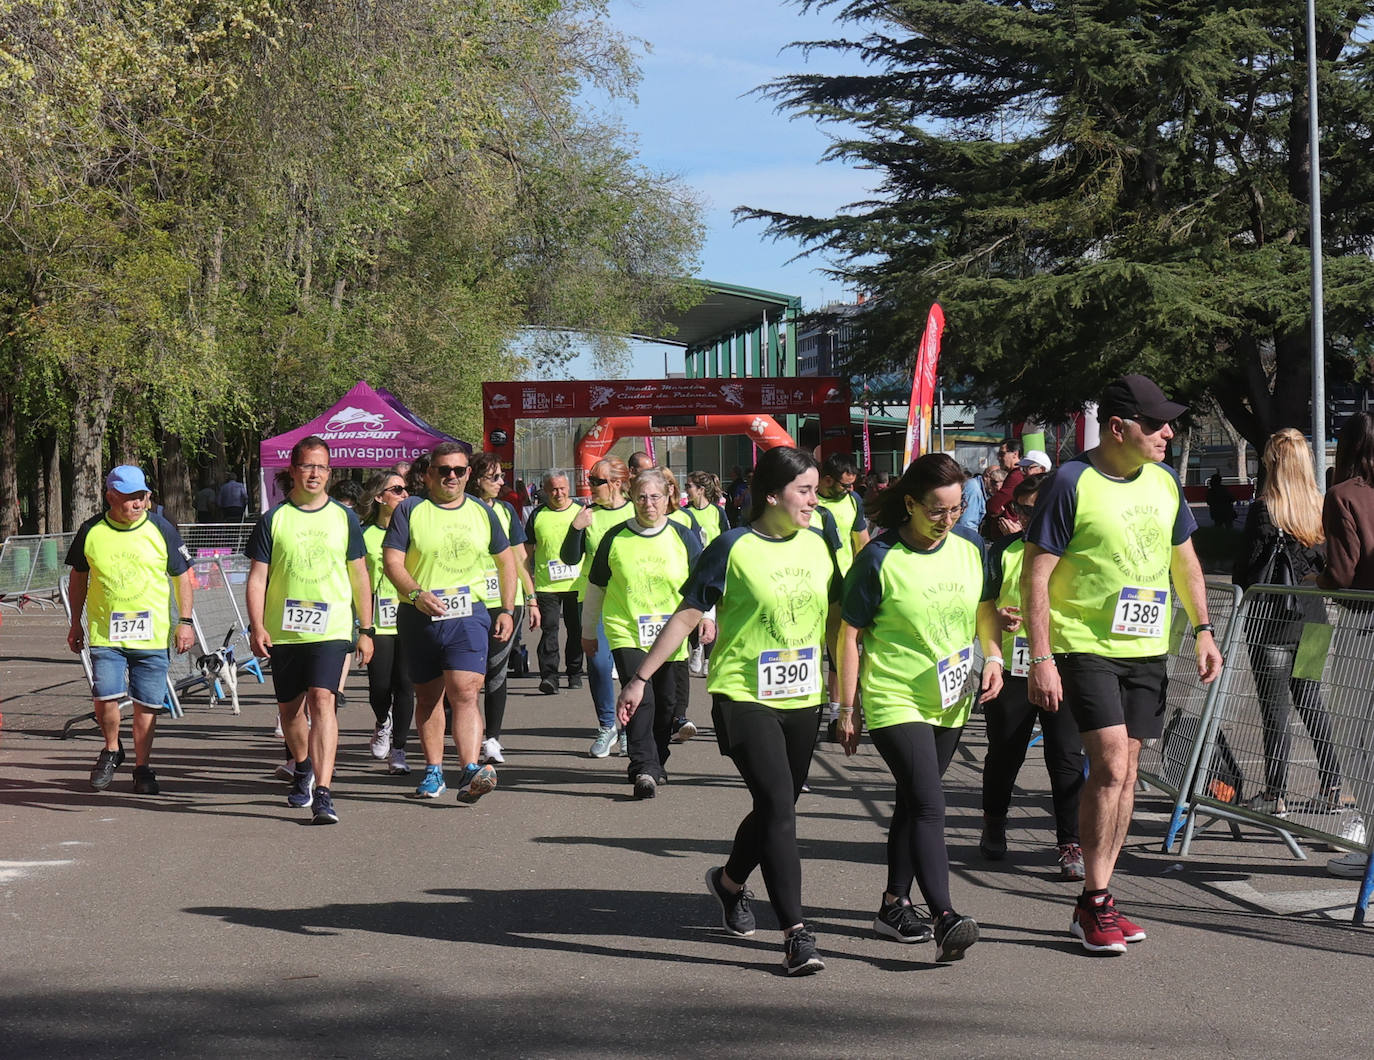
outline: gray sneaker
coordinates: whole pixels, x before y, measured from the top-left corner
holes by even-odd
[[[745,937],[753,935],[755,930],[755,918],[749,906],[749,901],[753,896],[747,887],[742,887],[738,892],[732,893],[725,889],[722,883],[723,867],[714,867],[706,872],[705,881],[709,891],[720,904],[722,912],[722,925],[727,932],[736,936]]]
[[[617,743],[617,731],[614,726],[598,728],[598,733],[591,746],[589,752],[590,756],[596,758],[606,758]]]

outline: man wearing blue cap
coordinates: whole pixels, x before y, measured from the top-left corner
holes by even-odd
[[[80,526],[65,561],[72,569],[69,582],[71,618],[67,641],[73,653],[89,646],[94,711],[106,742],[89,777],[93,790],[106,790],[126,756],[119,738],[121,700],[133,700],[134,793],[158,795],[157,777],[148,764],[157,713],[163,708],[169,662],[168,643],[172,640],[168,577],[172,578],[179,615],[174,638],[177,653],[185,653],[194,642],[190,556],[175,526],[149,509],[150,491],[142,470],[135,466],[120,465],[107,475],[105,497],[109,509]],[[81,626],[84,607],[87,629]]]

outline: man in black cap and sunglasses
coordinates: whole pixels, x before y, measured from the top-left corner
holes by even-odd
[[[1041,497],[1025,535],[1022,598],[1029,645],[1028,687],[1030,702],[1051,713],[1065,706],[1074,713],[1091,764],[1080,802],[1080,835],[1085,871],[1084,891],[1076,903],[1070,931],[1090,953],[1125,953],[1128,943],[1144,940],[1146,931],[1118,911],[1108,886],[1130,823],[1141,742],[1161,736],[1166,699],[1171,591],[1177,592],[1195,632],[1198,675],[1207,684],[1221,674],[1222,661],[1208,618],[1204,577],[1190,538],[1196,526],[1174,471],[1164,464],[1173,422],[1187,407],[1169,400],[1154,382],[1141,375],[1129,375],[1107,384],[1099,403],[1100,442],[1096,447],[1064,463]]]

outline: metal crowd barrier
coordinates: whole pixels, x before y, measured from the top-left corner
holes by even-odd
[[[1374,592],[1326,592],[1312,588],[1255,586],[1246,591],[1222,646],[1227,664],[1208,702],[1193,742],[1174,820],[1187,815],[1181,854],[1188,855],[1200,815],[1228,822],[1235,834],[1241,821],[1266,829],[1278,836],[1299,859],[1306,856],[1294,837],[1302,837],[1366,855],[1366,868],[1355,908],[1354,923],[1363,924],[1374,883],[1373,837],[1374,813]],[[1171,845],[1177,831],[1175,823],[1165,846]]]
[[[242,554],[212,554],[221,550],[201,548],[192,561],[194,590],[192,619],[200,650],[199,654],[173,655],[171,675],[178,693],[204,688],[209,692],[212,706],[226,696],[221,683],[207,676],[198,665],[198,655],[209,655],[225,647],[231,648],[236,669],[251,673],[260,684],[265,680],[261,664],[253,655],[250,647],[245,597],[247,576],[250,563]]]
[[[193,556],[201,555],[201,550],[214,550],[214,554],[242,554],[254,526],[253,522],[239,523],[180,523],[178,529],[184,542]]]
[[[1142,782],[1175,798],[1176,804],[1184,790],[1191,753],[1212,688],[1200,682],[1197,672],[1195,642],[1192,625],[1175,592],[1174,597],[1168,670],[1168,693],[1164,733],[1159,740],[1142,747],[1137,774]],[[1209,621],[1215,626],[1214,637],[1220,645],[1229,631],[1241,599],[1241,591],[1229,581],[1209,580],[1205,586]]]
[[[71,532],[46,535],[10,536],[0,547],[0,606],[18,611],[31,602],[42,608],[56,608],[60,582],[63,576],[65,557],[75,535]]]

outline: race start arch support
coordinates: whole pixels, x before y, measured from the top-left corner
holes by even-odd
[[[761,449],[795,445],[794,441],[772,416],[760,413],[727,415],[704,415],[693,417],[668,417],[630,416],[603,417],[577,442],[576,461],[580,484],[588,480],[592,467],[609,453],[615,442],[622,437],[648,437],[656,435],[687,436],[726,435],[734,434],[747,436]],[[654,420],[673,421],[655,424]]]
[[[816,414],[819,420],[822,456],[847,450],[850,444],[850,398],[847,383],[837,377],[805,377],[781,378],[717,378],[646,380],[491,382],[483,383],[484,448],[497,454],[504,465],[514,464],[515,423],[518,419],[648,417],[650,429],[670,434],[697,427],[697,417],[729,416],[732,431],[749,423],[736,417],[759,414],[776,418],[791,414]],[[579,472],[579,493],[586,489],[585,472]]]

